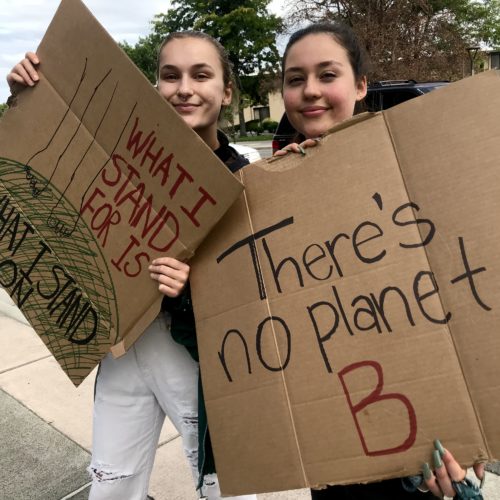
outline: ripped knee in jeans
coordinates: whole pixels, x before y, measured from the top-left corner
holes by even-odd
[[[221,497],[217,476],[214,472],[209,474],[206,474],[203,478],[203,482],[201,486],[201,492],[202,498],[213,499],[220,499]]]
[[[197,413],[188,413],[190,414],[183,415],[182,418],[182,423],[186,430],[193,432],[198,432],[198,417]]]
[[[134,474],[126,474],[117,472],[110,470],[105,466],[95,466],[91,465],[87,469],[92,478],[99,482],[113,482],[123,480],[129,478]]]

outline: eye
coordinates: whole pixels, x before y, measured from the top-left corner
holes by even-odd
[[[174,73],[166,73],[162,74],[162,80],[169,82],[175,81],[178,79],[178,75]]]
[[[324,81],[330,81],[334,80],[337,76],[335,72],[331,71],[327,71],[321,74],[321,79]]]
[[[203,81],[208,79],[210,77],[207,73],[203,72],[202,72],[195,74],[195,79],[199,81]]]
[[[304,80],[304,79],[302,76],[296,75],[294,76],[288,77],[286,81],[287,85],[292,86],[297,86],[301,84]]]

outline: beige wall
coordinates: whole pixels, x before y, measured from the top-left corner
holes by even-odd
[[[253,119],[253,115],[252,108],[248,107],[244,109],[244,116],[245,122],[249,121]],[[239,125],[239,116],[237,111],[237,109],[233,115],[234,123],[235,125]]]
[[[279,122],[284,112],[284,105],[281,93],[280,91],[276,91],[272,93],[269,93],[268,98],[269,98],[270,118],[275,121]]]
[[[270,113],[270,119],[279,122],[284,112],[284,106],[282,97],[280,91],[276,91],[268,94],[268,98]],[[244,109],[244,113],[245,121],[249,121],[254,119],[253,107],[248,107]],[[237,125],[239,124],[239,117],[237,111],[234,114],[234,124]]]

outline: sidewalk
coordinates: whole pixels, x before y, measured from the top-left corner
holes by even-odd
[[[24,319],[9,303],[4,291],[0,290],[0,500],[83,500],[88,498],[89,478],[86,470],[90,457],[93,388],[95,372],[77,389],[72,384],[46,349],[43,343],[30,327],[20,322]],[[190,472],[183,454],[179,436],[170,422],[166,422],[162,432],[151,482],[150,493],[157,500],[196,500],[196,496]],[[286,492],[258,495],[259,500],[305,500],[310,498],[307,489]],[[500,476],[489,473],[484,490],[484,500],[500,500]]]

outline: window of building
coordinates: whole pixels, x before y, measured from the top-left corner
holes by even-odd
[[[491,69],[500,69],[500,52],[492,52],[494,53],[490,53]]]
[[[260,107],[257,107],[253,108],[254,115],[254,119],[256,119],[260,121],[261,122],[265,119],[270,117],[270,111],[269,106],[264,106]]]

